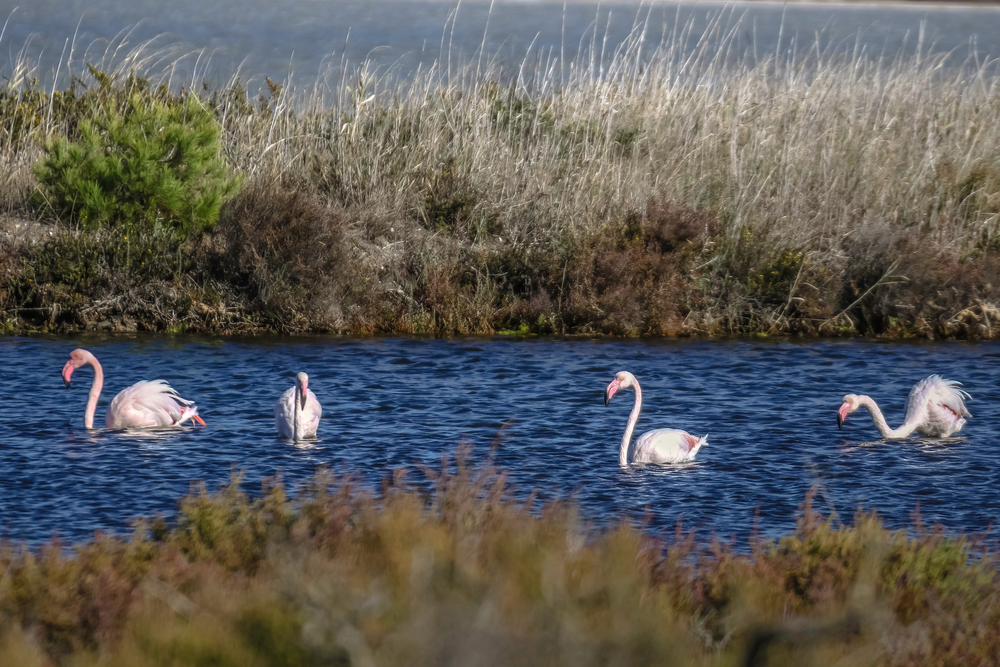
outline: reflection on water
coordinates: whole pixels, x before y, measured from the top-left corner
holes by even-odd
[[[0,395],[0,531],[9,537],[39,541],[57,531],[66,539],[85,539],[96,529],[124,532],[130,518],[172,512],[192,480],[205,480],[211,489],[228,481],[233,469],[246,471],[246,489],[255,493],[261,478],[280,474],[293,488],[323,466],[355,475],[374,489],[389,468],[439,466],[443,454],[468,438],[478,459],[486,457],[499,429],[511,419],[495,452],[496,465],[507,470],[517,495],[536,491],[542,500],[572,497],[593,522],[647,517],[649,530],[673,529],[677,522],[722,536],[749,536],[754,520],[765,537],[793,529],[795,513],[810,486],[819,481],[841,517],[851,517],[857,507],[876,508],[890,525],[907,526],[918,503],[925,521],[967,531],[983,531],[1000,517],[994,492],[1000,481],[1000,345],[993,343],[890,344],[859,341],[799,343],[767,342],[356,339],[334,338],[219,340],[146,336],[74,340],[0,339],[0,365],[6,375]],[[65,390],[59,372],[71,349],[83,346],[94,352],[104,365],[107,380],[98,415],[117,391],[140,379],[165,378],[183,395],[196,401],[209,426],[149,432],[84,430],[83,417],[90,377]],[[838,432],[835,417],[845,391],[861,391],[878,399],[891,423],[901,422],[909,387],[932,371],[963,382],[973,396],[971,420],[958,438],[881,441],[870,419],[859,416]],[[638,430],[671,427],[712,435],[695,462],[619,468],[617,454],[628,411],[604,407],[603,389],[619,370],[631,370],[642,382],[644,403]],[[301,369],[325,407],[318,439],[294,444],[276,435],[272,404]]]

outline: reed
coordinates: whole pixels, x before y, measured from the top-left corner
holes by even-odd
[[[490,333],[507,330],[568,334],[670,335],[752,333],[848,334],[992,337],[999,324],[1000,90],[996,60],[964,61],[920,47],[915,55],[874,56],[860,49],[816,44],[759,56],[732,54],[736,28],[719,16],[701,36],[682,25],[654,39],[654,26],[639,22],[632,37],[611,53],[596,41],[572,63],[531,52],[516,69],[482,57],[459,65],[448,58],[405,79],[367,63],[331,72],[308,87],[266,80],[256,99],[239,78],[195,91],[222,127],[222,154],[244,183],[211,231],[171,250],[186,268],[158,276],[163,314],[137,301],[132,311],[117,305],[85,314],[57,297],[24,288],[24,276],[8,272],[3,304],[9,327],[88,328],[104,321],[116,328],[434,333]],[[68,135],[98,106],[119,103],[138,87],[174,97],[164,59],[134,51],[78,77],[77,89],[48,94],[30,80],[31,65],[19,64],[1,103],[0,170],[7,183],[0,206],[16,218],[42,219],[61,235],[79,235],[72,223],[28,205],[41,140]],[[115,303],[137,284],[119,271],[89,301]],[[65,239],[40,249],[7,243],[9,262],[56,250]],[[218,266],[236,264],[246,270],[219,274]],[[95,94],[106,76],[105,99]],[[60,285],[55,275],[33,278]]]

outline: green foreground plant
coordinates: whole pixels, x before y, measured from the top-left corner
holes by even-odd
[[[956,665],[987,664],[1000,648],[995,630],[1000,619],[998,562],[985,542],[916,526],[912,534],[885,529],[876,515],[859,511],[852,527],[835,527],[804,502],[795,533],[776,541],[751,540],[750,552],[739,553],[729,544],[701,540],[681,529],[664,541],[626,523],[601,529],[590,528],[572,504],[552,503],[542,507],[512,497],[501,471],[471,462],[467,445],[437,470],[424,471],[431,485],[420,492],[398,470],[376,495],[322,469],[290,499],[279,481],[267,480],[254,500],[241,491],[239,475],[213,495],[200,485],[180,502],[176,522],[138,520],[129,540],[100,535],[71,551],[56,540],[35,551],[6,542],[0,549],[0,659],[6,664],[140,665],[475,664],[743,664],[752,658],[760,664]]]

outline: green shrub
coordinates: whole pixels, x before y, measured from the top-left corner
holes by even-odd
[[[203,108],[193,95],[171,106],[154,99],[133,94],[122,112],[104,109],[93,118],[79,122],[79,144],[60,137],[45,146],[46,157],[33,169],[41,185],[33,197],[36,207],[87,228],[118,227],[128,230],[147,230],[163,227],[171,228],[179,238],[211,228],[217,220],[224,199],[233,194],[239,182],[230,176],[220,155],[219,128],[211,112]]]

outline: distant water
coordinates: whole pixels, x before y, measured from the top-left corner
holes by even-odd
[[[891,56],[914,51],[923,24],[925,47],[954,52],[959,63],[973,48],[980,58],[1000,56],[1000,6],[961,7],[919,4],[820,4],[764,2],[701,3],[569,2],[546,0],[497,1],[492,8],[486,0],[461,2],[406,0],[173,0],[169,2],[105,0],[2,0],[0,16],[10,16],[0,46],[4,74],[22,51],[38,62],[37,76],[50,83],[60,61],[60,79],[68,72],[79,73],[87,62],[117,65],[140,44],[150,41],[148,66],[155,72],[169,72],[173,81],[225,82],[237,74],[259,84],[265,75],[283,82],[291,73],[301,86],[368,59],[381,69],[405,77],[438,61],[442,67],[453,66],[482,52],[505,67],[517,67],[522,61],[547,63],[563,54],[569,62],[581,53],[609,58],[638,23],[648,25],[644,49],[648,52],[665,38],[693,26],[685,46],[693,49],[708,23],[715,20],[731,35],[733,54],[755,53],[762,57],[774,52],[780,41],[782,52],[804,53],[818,42],[825,49],[862,47],[867,54]]]
[[[671,530],[679,519],[703,535],[748,537],[755,522],[763,535],[778,536],[794,529],[795,511],[815,482],[827,493],[816,504],[848,520],[858,507],[876,508],[890,526],[908,526],[918,505],[925,523],[941,523],[955,531],[985,531],[1000,515],[1000,343],[769,342],[587,341],[479,339],[333,338],[217,340],[138,336],[77,339],[0,338],[0,535],[38,543],[57,532],[66,540],[87,540],[98,529],[125,534],[130,517],[171,514],[192,480],[205,480],[214,490],[236,469],[246,470],[246,490],[257,494],[261,478],[281,473],[292,488],[322,465],[357,474],[374,487],[390,467],[435,465],[465,437],[474,444],[474,457],[483,458],[502,423],[512,420],[496,456],[520,497],[536,489],[543,500],[573,497],[594,524],[647,515],[651,532]],[[150,434],[84,430],[83,413],[92,374],[88,368],[75,372],[73,388],[65,389],[59,373],[71,350],[82,344],[103,362],[107,379],[96,422],[102,427],[105,407],[116,392],[139,379],[164,378],[198,406],[209,426]],[[839,432],[835,415],[845,392],[868,393],[881,403],[891,424],[901,423],[909,386],[931,372],[962,381],[975,399],[968,406],[974,416],[959,438],[881,442],[866,412],[854,414]],[[636,432],[672,426],[709,436],[709,443],[691,464],[619,468],[616,452],[634,396],[623,391],[605,408],[602,391],[618,370],[632,370],[643,386],[645,404]],[[299,448],[276,437],[272,404],[300,370],[310,373],[310,385],[325,406],[319,441]]]

